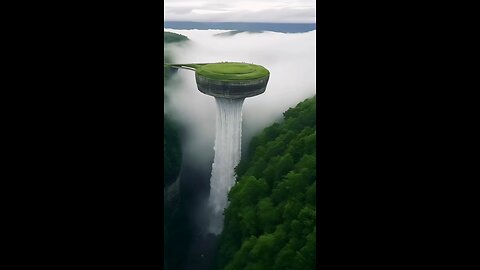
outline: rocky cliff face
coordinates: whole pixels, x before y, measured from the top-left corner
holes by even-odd
[[[261,94],[265,91],[269,78],[269,76],[257,79],[247,80],[231,81],[227,81],[213,80],[197,74],[195,76],[198,89],[202,93],[216,97],[235,99],[255,96]]]

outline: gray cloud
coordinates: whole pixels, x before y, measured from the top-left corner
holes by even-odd
[[[249,0],[232,0],[228,1],[218,0],[165,0],[164,5],[165,9],[164,20],[169,21],[190,21],[213,22],[267,22],[312,23],[316,22],[315,0],[293,0],[285,1],[257,0],[253,1]]]
[[[173,15],[174,16],[179,15],[190,14],[192,12],[192,8],[190,7],[172,7],[167,9],[168,13]]]

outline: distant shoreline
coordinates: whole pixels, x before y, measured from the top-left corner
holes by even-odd
[[[212,29],[219,30],[226,30],[249,31],[269,31],[287,33],[297,33],[308,32],[316,29],[316,23],[265,23],[243,22],[204,22],[172,21],[164,21],[164,28],[176,29],[181,30],[193,30],[191,29],[206,30]]]

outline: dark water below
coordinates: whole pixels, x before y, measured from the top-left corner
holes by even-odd
[[[171,254],[174,256],[182,259],[178,270],[208,270],[212,269],[212,264],[214,259],[218,237],[207,233],[207,228],[209,215],[207,215],[206,207],[210,189],[210,184],[211,168],[200,168],[188,160],[184,160],[182,166],[180,190],[182,205],[182,211],[184,212],[185,232],[187,236],[182,246],[182,252],[178,254]]]
[[[184,268],[186,270],[211,270],[213,265],[215,253],[218,241],[218,237],[214,235],[210,234],[204,234],[202,233],[194,236],[191,243],[191,247],[186,257]]]

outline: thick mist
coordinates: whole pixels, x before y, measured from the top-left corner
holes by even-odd
[[[243,107],[243,130],[242,139],[244,152],[251,138],[261,130],[282,118],[282,113],[307,98],[314,96],[316,92],[315,59],[316,31],[289,34],[272,32],[254,33],[242,33],[234,35],[216,35],[229,31],[223,30],[183,30],[165,29],[165,31],[173,32],[187,36],[191,40],[180,46],[173,45],[165,48],[176,63],[199,63],[228,61],[233,62],[244,62],[258,64],[263,66],[270,70],[270,78],[265,93],[254,97],[246,98]],[[200,93],[197,88],[193,71],[181,70],[165,90],[168,98],[165,104],[165,111],[172,119],[188,129],[187,136],[184,140],[184,155],[190,157],[198,162],[199,166],[205,166],[210,169],[214,152],[216,107],[214,98]]]

